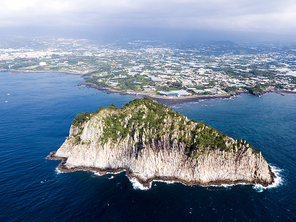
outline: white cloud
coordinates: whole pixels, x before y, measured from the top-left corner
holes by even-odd
[[[58,26],[63,25],[85,25],[108,26],[125,26],[148,27],[167,27],[201,29],[230,30],[260,31],[275,32],[283,31],[293,33],[296,29],[296,2],[293,0],[189,0],[2,0],[0,4],[0,26],[15,26],[38,25]]]
[[[20,0],[4,0],[2,7],[5,6],[3,7],[11,11],[11,12],[15,12],[25,9],[23,8],[31,7],[35,6],[37,1],[39,0],[28,0],[24,1]]]

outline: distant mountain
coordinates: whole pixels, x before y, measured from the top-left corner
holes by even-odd
[[[235,42],[231,41],[216,41],[212,40],[206,43],[209,45],[213,45],[224,46],[230,47],[228,46],[233,46],[237,45]]]

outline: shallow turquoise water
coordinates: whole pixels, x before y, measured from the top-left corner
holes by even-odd
[[[240,185],[228,187],[215,187],[185,186],[179,183],[169,184],[154,182],[151,189],[144,191],[135,189],[123,172],[114,176],[110,175],[99,176],[89,172],[59,173],[55,170],[59,162],[45,159],[49,152],[58,149],[68,135],[71,123],[77,112],[94,111],[100,106],[109,106],[112,102],[118,107],[135,98],[134,96],[123,96],[116,94],[108,94],[92,89],[75,86],[82,80],[79,76],[63,75],[56,73],[38,73],[14,74],[0,71],[0,200],[0,221],[165,221],[296,221],[296,174],[296,95],[267,94],[259,98],[244,94],[231,99],[223,100],[219,99],[172,105],[172,108],[191,118],[204,122],[235,138],[245,138],[257,149],[261,151],[268,162],[279,170],[281,181],[277,187],[262,190],[261,188],[248,185]]]

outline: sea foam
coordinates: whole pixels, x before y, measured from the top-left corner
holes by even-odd
[[[275,178],[273,183],[266,187],[263,186],[259,184],[254,185],[253,188],[254,189],[258,192],[263,192],[263,190],[267,189],[276,188],[282,185],[283,185],[284,181],[284,180],[281,175],[281,173],[283,170],[275,166],[270,165],[271,167],[272,172],[276,175],[276,178]]]
[[[150,189],[151,185],[151,183],[150,181],[149,187],[146,187],[137,180],[139,179],[137,179],[133,177],[134,178],[129,178],[130,182],[131,182],[134,189],[137,190],[146,190]]]
[[[58,169],[58,166],[57,168],[56,166],[55,171],[57,174],[64,173]]]

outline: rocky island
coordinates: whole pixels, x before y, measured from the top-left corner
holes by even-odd
[[[244,140],[232,138],[203,123],[192,120],[162,104],[146,97],[142,99],[136,99],[126,104],[120,109],[112,105],[102,108],[92,113],[77,114],[71,125],[69,136],[58,150],[49,154],[48,159],[62,160],[58,170],[65,172],[80,170],[89,170],[101,173],[126,171],[128,178],[137,178],[143,185],[148,186],[152,180],[178,181],[188,185],[198,184],[203,185],[220,184],[224,183],[231,184],[242,183],[268,185],[273,183],[275,176],[270,167],[260,152],[255,150]]]

